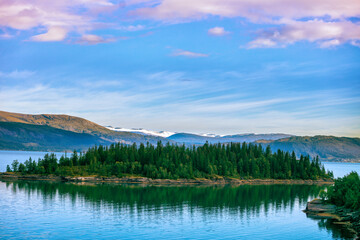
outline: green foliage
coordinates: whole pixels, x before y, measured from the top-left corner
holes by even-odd
[[[336,179],[335,182],[334,186],[328,188],[328,193],[327,193],[329,201],[339,206],[344,206],[348,208],[360,210],[360,178],[357,172],[351,172],[350,174],[341,178]]]
[[[16,172],[18,171],[18,167],[19,163],[18,160],[14,160],[12,164],[12,169],[15,173]]]
[[[268,147],[265,151],[260,145],[243,143],[217,144],[205,144],[199,147],[190,147],[158,143],[156,147],[150,144],[137,146],[138,145],[113,144],[109,146],[96,146],[83,153],[74,151],[70,157],[62,156],[58,161],[55,154],[47,154],[36,163],[30,159],[18,169],[16,161],[13,165],[13,170],[31,174],[82,175],[116,176],[121,177],[127,174],[159,179],[196,178],[210,178],[221,176],[240,178],[263,178],[286,179],[316,179],[329,177],[316,157],[312,162],[308,156],[301,156],[300,160],[296,160],[295,153],[291,154],[279,150],[273,154]]]

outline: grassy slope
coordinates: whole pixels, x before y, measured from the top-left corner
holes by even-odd
[[[160,137],[150,136],[146,136],[139,134],[127,132],[115,132],[97,124],[82,118],[66,115],[60,115],[46,114],[36,115],[13,113],[8,112],[0,111],[0,122],[14,122],[26,124],[41,125],[49,126],[55,128],[69,131],[77,133],[85,133],[93,135],[101,138],[106,141],[113,142],[138,143],[142,142],[144,143],[149,142],[155,144],[160,140],[163,142],[168,142],[169,140]]]

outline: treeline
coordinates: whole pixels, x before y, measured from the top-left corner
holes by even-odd
[[[360,210],[360,178],[357,172],[352,172],[348,175],[343,177],[344,178],[339,178],[335,180],[334,186],[329,187],[327,193],[327,197],[330,202],[336,204],[334,205],[342,206],[353,209]]]
[[[7,166],[7,171],[20,172],[24,174],[54,174],[63,176],[76,175],[88,175],[111,176],[137,175],[156,179],[201,178],[209,178],[219,176],[223,176],[239,178],[262,178],[285,179],[315,179],[332,177],[332,173],[326,171],[317,158],[310,160],[309,156],[302,156],[297,160],[295,154],[279,150],[273,154],[269,147],[263,150],[262,145],[241,143],[220,144],[205,144],[199,147],[188,147],[168,144],[164,145],[159,141],[156,147],[150,144],[128,145],[118,143],[107,146],[97,146],[89,148],[87,152],[81,153],[73,152],[70,157],[64,155],[58,160],[55,154],[48,154],[36,162],[30,158],[24,164],[14,161],[11,168]]]

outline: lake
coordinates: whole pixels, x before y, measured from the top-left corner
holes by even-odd
[[[334,175],[335,178],[342,177],[347,174],[351,172],[351,171],[355,171],[359,173],[360,175],[360,163],[348,163],[330,162],[323,162],[325,169],[333,171]]]
[[[302,212],[308,201],[318,196],[319,192],[326,187],[320,186],[292,185],[259,185],[237,186],[153,186],[98,184],[78,184],[54,182],[20,181],[0,181],[0,239],[162,239],[346,239],[350,236],[340,228],[328,220],[321,220],[309,218]],[[28,153],[35,158],[41,157],[46,153],[0,151],[1,170],[5,171],[6,165],[17,159],[21,162],[26,161]],[[335,176],[340,176],[354,170],[360,171],[360,164],[340,163],[324,163],[327,168],[334,171]]]
[[[68,183],[34,182],[19,181],[15,182],[8,182],[0,181],[0,239],[164,239],[345,239],[347,235],[327,221],[308,218],[302,211],[305,207],[308,200],[315,198],[324,186],[288,185],[208,186],[185,186],[177,187],[99,184],[99,185],[80,185]]]

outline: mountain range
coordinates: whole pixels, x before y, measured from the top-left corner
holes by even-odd
[[[309,154],[312,157],[319,156],[320,160],[331,161],[343,161],[360,162],[360,138],[337,137],[331,136],[296,136],[282,133],[262,134],[256,134],[252,133],[228,135],[204,134],[180,133],[161,131],[154,131],[143,129],[131,129],[107,126],[105,127],[85,119],[77,117],[66,115],[43,114],[37,115],[13,113],[0,111],[0,150],[25,150],[48,151],[58,151],[87,150],[87,148],[96,144],[109,145],[112,143],[120,142],[125,144],[142,143],[146,143],[157,144],[158,140],[163,143],[193,145],[201,145],[207,142],[214,143],[246,142],[260,144],[264,147],[269,145],[273,151],[281,150],[288,151],[294,151],[298,156],[301,154],[305,155]]]

